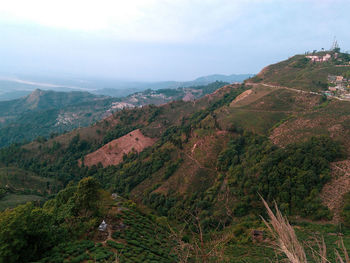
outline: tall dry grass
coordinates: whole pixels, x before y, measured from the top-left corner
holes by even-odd
[[[286,217],[284,217],[278,208],[277,204],[275,202],[275,208],[276,212],[274,213],[265,200],[262,198],[263,203],[267,211],[269,217],[268,221],[262,218],[271,235],[274,240],[272,244],[277,252],[282,252],[286,256],[286,260],[283,262],[298,263],[306,263],[308,262],[305,251],[305,246],[299,241],[293,228]],[[312,262],[321,263],[331,263],[327,257],[327,248],[323,238],[320,240],[315,240],[317,245],[317,249],[310,247],[314,261]],[[335,250],[336,262],[343,263],[350,263],[350,259],[347,251],[344,244],[343,240],[341,238],[340,243],[341,244],[340,248],[343,254],[342,257],[338,250]]]

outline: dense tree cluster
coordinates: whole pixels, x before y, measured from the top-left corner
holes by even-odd
[[[16,207],[15,209],[3,211],[0,215],[0,262],[29,262],[38,259],[46,251],[64,240],[78,237],[87,232],[87,230],[96,225],[98,216],[100,211],[98,204],[101,199],[101,195],[98,182],[94,178],[88,177],[81,180],[77,186],[69,186],[58,193],[57,197],[46,202],[43,207],[38,207],[30,203]]]
[[[329,163],[342,156],[339,144],[326,137],[312,138],[305,142],[290,145],[285,148],[278,148],[270,143],[266,138],[254,135],[245,135],[231,141],[227,149],[222,152],[218,159],[218,168],[227,172],[229,184],[235,195],[241,200],[234,212],[238,215],[244,215],[248,213],[250,209],[258,209],[261,203],[258,194],[262,195],[266,200],[271,201],[275,200],[287,214],[298,214],[315,219],[325,218],[329,218],[329,212],[321,203],[318,195],[324,185],[330,178],[330,174]]]
[[[215,226],[220,222],[225,224],[231,220],[226,211],[217,210],[216,204],[218,195],[225,179],[227,180],[229,194],[233,200],[237,200],[232,208],[232,216],[239,217],[250,215],[260,216],[265,211],[261,204],[261,196],[270,202],[276,201],[286,215],[299,215],[316,220],[321,219],[330,219],[332,215],[328,209],[322,205],[319,194],[323,186],[330,178],[330,162],[343,157],[342,150],[339,144],[326,137],[316,137],[304,142],[290,145],[285,148],[279,148],[271,143],[268,138],[249,133],[245,133],[231,140],[218,157],[217,162],[218,177],[215,183],[204,191],[195,192],[186,197],[180,196],[176,193],[170,193],[166,196],[151,189],[144,199],[145,204],[153,208],[161,215],[180,220],[186,216],[186,211],[199,211],[203,226]]]

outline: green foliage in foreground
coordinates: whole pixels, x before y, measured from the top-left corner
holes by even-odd
[[[46,202],[43,208],[34,206],[31,202],[17,207],[12,210],[6,210],[0,214],[0,262],[29,262],[37,259],[46,251],[64,240],[75,238],[85,233],[89,229],[96,224],[99,211],[98,204],[100,197],[99,186],[96,180],[90,177],[81,180],[78,186],[69,186],[60,192],[56,198]]]
[[[106,215],[106,205],[110,205],[110,199],[105,197],[96,179],[89,177],[81,180],[77,185],[70,184],[58,193],[55,198],[47,201],[42,208],[30,203],[0,213],[0,263],[24,262],[57,263],[76,262],[114,262],[117,256],[121,262],[176,262],[175,256],[171,254],[172,244],[169,240],[169,234],[167,228],[156,221],[154,216],[147,215],[138,210],[133,202],[119,202],[118,209],[114,209],[116,204],[109,208],[113,210]],[[109,240],[104,244],[94,242],[90,240],[81,240],[81,237],[91,239],[94,235],[102,216],[108,218],[108,224],[114,229],[111,236],[113,240]]]
[[[53,199],[46,202],[43,208],[28,204],[0,214],[0,262],[26,262],[39,260],[45,251],[52,249],[40,262],[82,262],[86,260],[109,262],[114,261],[115,250],[121,262],[172,262],[176,259],[170,255],[171,245],[167,237],[166,230],[156,225],[151,217],[145,217],[131,206],[124,205],[126,208],[114,218],[128,227],[115,231],[112,235],[113,240],[107,242],[108,247],[87,243],[74,242],[63,245],[63,241],[73,241],[87,233],[98,224],[100,192],[96,179],[86,177],[76,186],[70,184]],[[273,146],[266,138],[252,134],[245,133],[232,139],[218,157],[217,168],[220,173],[215,184],[202,193],[198,192],[189,199],[174,198],[174,196],[164,197],[163,201],[153,197],[148,202],[151,207],[157,202],[155,208],[163,214],[179,220],[184,210],[194,211],[201,209],[200,219],[203,226],[208,230],[216,221],[212,218],[218,215],[215,209],[216,196],[225,178],[231,193],[241,202],[235,202],[233,213],[236,218],[252,213],[264,213],[257,192],[269,201],[277,200],[286,213],[295,214],[317,218],[328,217],[328,211],[320,204],[317,194],[329,177],[329,162],[342,157],[339,145],[327,137],[313,138],[307,142],[290,145],[284,149]],[[172,152],[177,148],[172,147],[162,148],[157,151],[146,151],[144,155],[125,156],[125,163],[118,167],[120,170],[110,169],[97,169],[96,177],[109,170],[118,174],[120,191],[126,193],[134,181],[125,181],[130,183],[123,184],[124,180],[134,174],[133,180],[141,180],[145,177],[139,177],[136,169],[140,169],[150,175],[165,165],[170,175],[177,165],[181,165],[181,159],[176,163],[170,164]],[[232,252],[238,241],[240,246],[249,247],[249,239],[245,238],[250,233],[249,226],[242,230],[237,229],[233,232],[238,236],[233,242]],[[242,231],[246,236],[238,237]],[[259,181],[254,179],[259,175]],[[241,260],[246,255],[242,253]],[[130,176],[123,176],[130,172]]]
[[[68,242],[62,243],[54,248],[50,251],[46,253],[44,258],[37,262],[38,263],[78,263],[87,261],[88,262],[99,262],[108,263],[115,262],[115,255],[109,248],[103,247],[101,243],[96,244],[92,241],[88,240],[83,240],[79,241]]]
[[[45,263],[86,262],[115,262],[116,258],[120,263],[162,262],[167,263],[176,262],[175,256],[171,253],[173,243],[169,241],[169,236],[167,228],[157,223],[154,217],[143,213],[137,209],[134,203],[129,201],[123,201],[118,204],[119,211],[114,213],[110,213],[108,217],[108,223],[113,230],[111,237],[112,238],[102,243],[96,243],[90,240],[84,240],[63,242],[46,252],[38,262]],[[112,205],[115,207],[115,203]]]
[[[8,210],[2,213],[0,219],[0,262],[27,262],[33,260],[55,244],[62,237],[62,233],[59,229],[50,227],[54,221],[52,216],[46,211],[40,208],[36,208],[33,204],[29,203],[28,204],[19,206],[13,210]]]

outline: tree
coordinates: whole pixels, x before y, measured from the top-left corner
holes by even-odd
[[[56,244],[60,237],[58,229],[53,224],[53,217],[43,209],[36,207],[31,203],[27,203],[27,204],[19,206],[12,210],[7,210],[0,214],[0,263],[25,262],[32,261],[36,259],[46,251]]]
[[[99,189],[100,189],[100,185],[96,179],[92,177],[88,177],[81,180],[78,185],[77,190],[74,195],[76,212],[81,214],[86,217],[90,214],[96,214],[98,211],[98,204],[101,197]]]
[[[97,219],[94,215],[98,215],[100,202],[102,196],[98,181],[90,176],[81,180],[77,187],[70,183],[65,189],[59,192],[55,198],[48,201],[44,204],[43,208],[35,206],[32,202],[17,207],[11,210],[10,209],[0,212],[0,263],[25,262],[31,262],[37,260],[47,251],[57,245],[61,241],[75,238],[84,234],[92,227],[96,225]]]

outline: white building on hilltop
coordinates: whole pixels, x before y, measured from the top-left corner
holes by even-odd
[[[323,56],[307,56],[305,57],[311,59],[312,62],[325,62],[331,59],[332,56],[329,54],[327,54]]]

